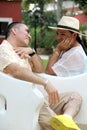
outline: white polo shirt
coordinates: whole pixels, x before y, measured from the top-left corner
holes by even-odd
[[[31,69],[31,67],[29,63],[28,58],[24,59],[21,59],[15,52],[12,46],[7,40],[3,40],[3,41],[0,46],[0,71],[4,72],[3,71],[3,69],[8,66],[8,65],[12,63],[16,63],[23,67],[28,68],[30,71]]]

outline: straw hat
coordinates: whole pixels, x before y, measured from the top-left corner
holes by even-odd
[[[60,29],[64,30],[68,30],[74,32],[75,32],[82,35],[87,36],[87,35],[79,32],[79,27],[80,23],[79,25],[79,20],[73,17],[67,16],[63,16],[58,23],[56,27],[47,26],[50,28],[54,30]]]

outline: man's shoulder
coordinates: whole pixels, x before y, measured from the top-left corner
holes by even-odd
[[[7,40],[3,40],[0,45],[1,46],[5,45],[10,44]]]
[[[6,49],[7,48],[9,50],[11,46],[9,42],[7,40],[3,40],[1,44],[0,45],[0,49]]]
[[[3,53],[3,56],[7,57],[5,56],[9,55],[13,55],[13,49],[9,42],[5,40],[3,40],[0,46],[0,55],[1,57]]]

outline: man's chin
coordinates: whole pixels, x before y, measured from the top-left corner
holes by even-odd
[[[25,43],[24,46],[27,47],[28,47],[29,43]]]

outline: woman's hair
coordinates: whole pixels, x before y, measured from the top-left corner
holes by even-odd
[[[77,34],[76,40],[81,44],[82,44],[82,40],[79,36],[79,34]],[[74,32],[70,31],[69,31],[72,35]]]
[[[79,35],[77,35],[76,40],[81,44],[82,44],[82,40]]]
[[[7,26],[5,33],[5,38],[6,40],[9,36],[11,32],[11,30],[13,27],[17,27],[18,28],[20,24],[23,24],[20,22],[13,22]]]
[[[79,35],[78,33],[76,38],[77,42],[81,43],[80,44],[83,48],[87,56],[87,54],[86,49],[84,44],[82,40]],[[70,33],[75,33],[71,31],[70,31]]]

